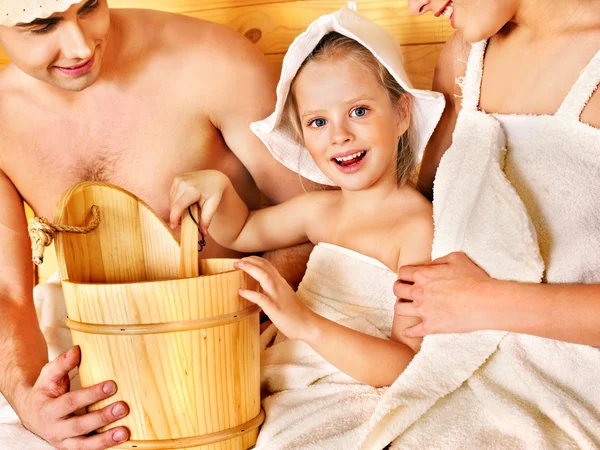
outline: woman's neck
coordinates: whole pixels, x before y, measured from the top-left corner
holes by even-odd
[[[519,0],[516,14],[506,27],[510,32],[517,31],[527,34],[531,40],[544,40],[561,35],[566,32],[573,31],[583,31],[596,28],[600,22],[600,0]]]

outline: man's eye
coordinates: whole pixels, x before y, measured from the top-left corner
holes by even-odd
[[[84,12],[88,12],[93,10],[97,8],[99,5],[99,0],[94,0],[92,1],[87,3],[84,8]]]
[[[36,34],[43,34],[48,32],[54,27],[55,23],[48,23],[42,28],[34,30],[31,30],[31,33]]]
[[[327,123],[325,119],[319,118],[311,120],[308,124],[308,126],[312,127],[316,127],[318,128],[323,126]]]
[[[368,109],[365,107],[358,107],[351,111],[351,116],[357,117],[361,117],[364,116],[368,113]]]

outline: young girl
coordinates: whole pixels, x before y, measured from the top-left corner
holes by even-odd
[[[216,171],[200,171],[187,174],[175,180],[171,192],[171,223],[176,224],[189,205],[198,202],[201,209],[201,227],[221,245],[243,252],[258,252],[291,246],[309,241],[332,252],[332,260],[341,253],[344,258],[358,258],[380,266],[387,303],[385,324],[376,324],[379,329],[388,329],[386,334],[377,336],[342,325],[308,307],[301,287],[296,294],[270,263],[259,257],[251,256],[237,263],[237,267],[259,281],[263,292],[241,291],[239,295],[259,305],[287,338],[305,342],[324,359],[355,380],[376,387],[389,386],[406,367],[420,347],[420,340],[403,338],[401,330],[415,322],[393,315],[394,297],[392,293],[395,272],[400,265],[429,262],[433,230],[431,205],[409,182],[415,170],[415,149],[410,147],[408,138],[412,102],[420,115],[428,102],[443,109],[443,99],[410,88],[407,80],[389,72],[373,53],[355,40],[336,32],[323,33],[322,39],[316,39],[310,29],[304,34],[318,43],[288,81],[284,78],[302,41],[302,35],[290,48],[278,91],[281,100],[282,85],[290,84],[279,130],[287,130],[290,140],[296,140],[309,153],[324,180],[331,180],[339,189],[310,192],[273,207],[250,212],[225,175]],[[363,31],[369,41],[369,29],[376,29],[376,38],[393,48],[388,59],[396,59],[390,67],[401,67],[400,51],[392,36],[352,11],[346,9],[336,13],[339,19],[362,20],[370,27]],[[428,137],[416,130],[411,129],[421,144]],[[356,278],[361,274],[346,272],[345,277]],[[426,100],[411,96],[408,91],[421,96]],[[318,180],[317,176],[305,173],[307,177]],[[432,131],[430,119],[428,133]]]

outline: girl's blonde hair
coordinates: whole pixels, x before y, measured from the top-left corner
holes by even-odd
[[[296,98],[294,92],[294,85],[298,76],[306,65],[311,62],[316,62],[338,58],[349,58],[357,62],[370,71],[383,88],[388,92],[389,99],[395,108],[400,108],[401,100],[407,93],[377,58],[366,48],[356,41],[337,32],[330,32],[322,38],[310,55],[304,60],[291,84],[290,89],[284,108],[283,118],[293,130],[294,136],[298,142],[303,143],[302,125],[299,117]],[[396,163],[397,183],[400,185],[410,181],[416,170],[416,159],[409,143],[409,129],[399,139]]]

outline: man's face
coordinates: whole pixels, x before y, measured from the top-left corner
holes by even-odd
[[[12,27],[0,27],[0,40],[12,62],[25,73],[37,79],[70,91],[81,91],[95,82],[98,77],[105,50],[110,24],[109,10],[106,0],[85,0],[71,6],[67,11],[55,14],[45,19],[38,19],[27,24],[18,24]]]

